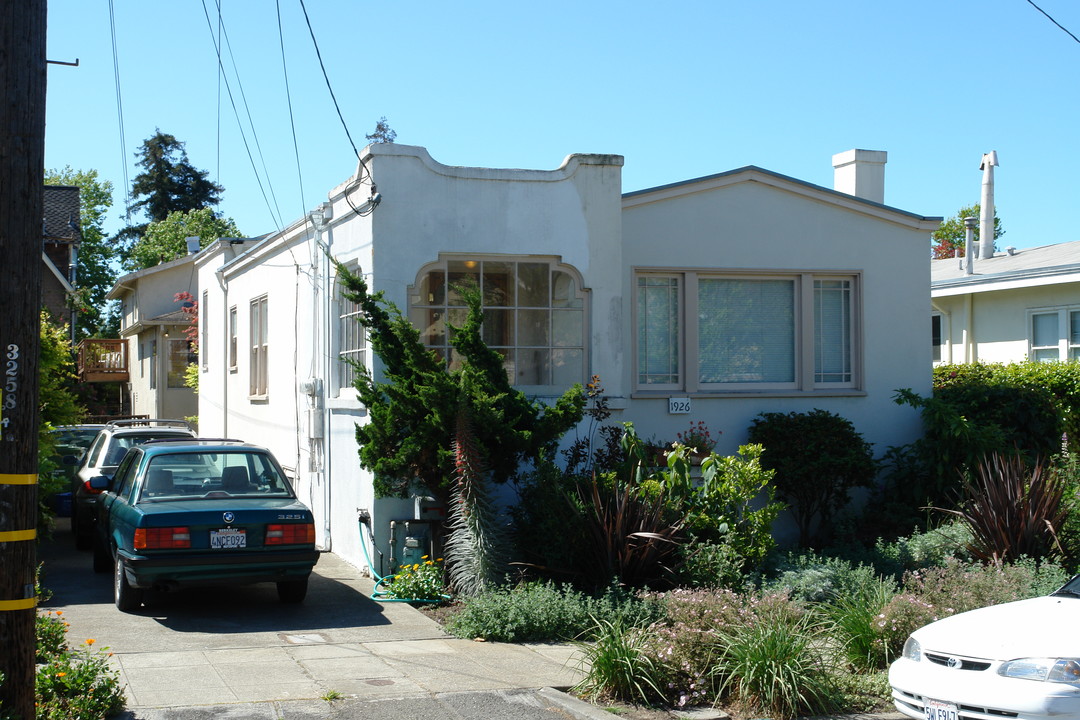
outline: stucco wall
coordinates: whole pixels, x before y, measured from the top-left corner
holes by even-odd
[[[693,411],[688,415],[668,415],[667,393],[638,392],[623,415],[633,420],[641,435],[671,440],[693,420],[704,420],[711,428],[723,432],[718,450],[729,454],[745,441],[751,420],[762,412],[808,411],[819,407],[849,418],[880,455],[890,446],[911,442],[922,431],[917,412],[890,402],[896,388],[909,388],[921,393],[929,392],[931,366],[927,322],[929,306],[929,260],[926,250],[929,233],[898,215],[891,219],[882,209],[837,202],[827,193],[811,193],[800,187],[784,188],[784,183],[749,172],[741,176],[679,189],[680,194],[658,193],[655,203],[648,197],[630,197],[623,219],[624,257],[628,282],[633,268],[656,269],[669,268],[778,271],[833,271],[860,275],[862,393],[832,393],[825,391],[692,397]],[[632,382],[630,366],[624,382]]]
[[[1080,306],[1080,283],[1060,283],[1021,288],[945,296],[934,298],[934,309],[942,312],[942,341],[948,341],[948,347],[943,349],[942,362],[960,362],[979,360],[985,362],[1018,362],[1027,358],[1029,350],[1029,310]],[[975,341],[971,358],[966,356],[965,343],[969,337]]]

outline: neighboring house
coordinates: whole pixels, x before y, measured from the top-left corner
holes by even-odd
[[[42,258],[44,266],[42,276],[42,303],[54,318],[63,323],[72,325],[72,312],[68,299],[75,287],[78,249],[81,238],[81,231],[79,199],[79,188],[75,186],[63,186],[45,185],[43,194],[44,206]]]
[[[190,314],[184,312],[182,304],[175,299],[178,293],[188,293],[197,298],[197,288],[193,253],[150,268],[130,273],[119,278],[107,295],[108,300],[119,300],[121,320],[120,333],[126,384],[129,393],[131,414],[156,418],[183,419],[197,414],[198,402],[195,392],[185,385],[185,371],[188,364],[197,361],[193,346],[187,331],[192,327]]]
[[[422,148],[396,144],[369,145],[357,176],[333,190],[320,208],[284,230],[257,241],[219,241],[196,255],[201,335],[199,413],[201,434],[255,441],[273,449],[316,514],[320,544],[364,567],[357,510],[368,510],[379,547],[375,571],[387,573],[389,558],[409,558],[404,527],[390,544],[391,523],[426,515],[425,500],[374,499],[370,474],[359,466],[353,425],[366,422],[345,357],[379,368],[354,320],[355,307],[341,299],[328,254],[355,270],[413,320],[430,346],[446,351],[448,323],[464,312],[450,285],[466,276],[480,281],[488,306],[484,339],[506,355],[508,371],[525,393],[548,399],[597,373],[616,411],[610,422],[633,421],[642,437],[671,440],[696,419],[723,433],[718,451],[731,454],[746,439],[748,426],[759,412],[826,409],[850,418],[878,452],[916,439],[922,427],[917,412],[891,401],[896,388],[930,391],[930,353],[925,341],[929,234],[940,222],[883,205],[885,152],[853,151],[835,156],[837,191],[753,167],[622,195],[620,155],[571,155],[554,171],[452,167],[439,164]],[[384,198],[375,208],[367,199],[373,181]]]
[[[1017,250],[1013,248],[984,259],[973,259],[973,273],[967,275],[963,259],[934,260],[931,264],[932,329],[934,363],[993,362],[1016,362],[1024,360],[1051,361],[1080,358],[1080,240],[1040,247]]]

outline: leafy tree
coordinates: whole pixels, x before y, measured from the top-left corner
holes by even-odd
[[[369,143],[392,143],[395,141],[397,134],[388,124],[386,117],[382,116],[378,121],[374,132],[365,136]]]
[[[416,328],[379,292],[370,295],[365,281],[335,262],[345,298],[360,305],[358,320],[368,333],[372,349],[381,360],[384,380],[376,380],[364,365],[356,365],[358,397],[368,411],[370,422],[356,427],[361,464],[375,473],[374,489],[378,496],[406,497],[417,482],[444,501],[456,473],[453,445],[458,412],[466,412],[472,423],[476,457],[481,458],[493,482],[503,482],[515,476],[521,463],[552,456],[560,437],[582,419],[585,399],[581,385],[575,384],[550,407],[529,398],[510,385],[499,354],[487,347],[481,339],[482,310],[478,288],[460,288],[470,310],[464,325],[452,330],[456,363],[452,368],[436,353],[425,347]]]
[[[943,222],[941,226],[931,234],[933,259],[941,259],[964,256],[965,252],[966,229],[964,223],[964,217],[980,217],[980,203],[970,206],[962,207],[955,216]],[[995,211],[994,226],[995,252],[996,250],[996,240],[1006,233],[1001,228],[1000,220]],[[980,230],[977,223],[974,229],[974,244],[978,244],[980,237]]]
[[[126,270],[135,270],[151,267],[183,256],[187,252],[186,238],[196,236],[200,238],[200,247],[204,247],[222,237],[240,237],[240,231],[231,218],[221,218],[208,208],[183,212],[177,211],[170,213],[164,220],[147,224],[144,234],[132,247],[124,263]]]
[[[129,212],[143,212],[150,222],[162,222],[173,212],[185,212],[217,206],[224,188],[208,179],[208,172],[195,168],[189,161],[184,144],[172,135],[157,130],[154,135],[144,141],[140,150],[135,154],[143,171],[132,180],[131,196],[132,201],[128,207]],[[143,234],[146,224],[127,226],[117,234],[120,239],[128,243]]]
[[[78,336],[105,336],[109,329],[105,297],[115,281],[117,274],[115,263],[117,255],[114,245],[107,241],[104,225],[107,212],[112,205],[113,184],[109,181],[100,179],[96,170],[82,171],[66,166],[60,170],[53,169],[45,171],[45,185],[74,186],[79,187],[80,219],[80,244],[78,262],[76,308],[78,312],[76,323]]]

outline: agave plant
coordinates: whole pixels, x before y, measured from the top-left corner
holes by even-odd
[[[446,558],[450,583],[458,594],[465,597],[474,597],[487,590],[497,587],[505,576],[506,566],[505,554],[508,540],[497,509],[489,493],[483,468],[483,460],[478,450],[466,408],[462,405],[457,414],[453,450],[455,458],[455,478],[448,521],[450,531],[446,543]]]

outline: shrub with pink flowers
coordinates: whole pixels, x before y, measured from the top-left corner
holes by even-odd
[[[906,573],[902,591],[885,606],[876,623],[877,642],[888,658],[897,658],[910,632],[941,618],[987,606],[1041,595],[1063,584],[1069,578],[1060,567],[1050,564],[1040,566],[1030,561],[1004,565],[987,565],[967,564],[950,558],[943,566]]]

